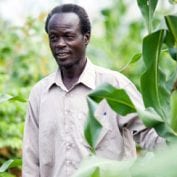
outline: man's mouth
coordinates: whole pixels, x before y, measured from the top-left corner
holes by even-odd
[[[62,59],[66,58],[67,56],[68,58],[69,53],[67,52],[61,52],[56,54],[57,58]]]

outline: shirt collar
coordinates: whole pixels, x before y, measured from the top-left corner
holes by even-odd
[[[95,84],[96,78],[94,66],[88,58],[87,61],[87,62],[85,67],[77,83],[81,83],[92,89],[95,89],[96,85]]]
[[[75,85],[79,84],[80,83],[81,83],[86,86],[92,89],[95,89],[96,85],[95,84],[96,78],[94,66],[88,58],[87,61],[87,62],[85,67],[79,78],[79,79]],[[54,74],[49,85],[48,89],[50,89],[52,86],[57,85],[63,89],[63,90],[67,91],[67,90],[64,84],[63,83],[61,75],[60,69],[57,69]]]

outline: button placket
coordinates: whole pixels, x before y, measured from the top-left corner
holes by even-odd
[[[73,142],[73,138],[74,124],[73,120],[74,116],[74,103],[71,99],[71,93],[67,93],[64,102],[64,112],[65,116],[64,123],[65,139],[64,137],[65,145],[65,161],[66,173],[68,176],[70,175],[72,170],[75,165],[75,162],[72,155],[74,146],[75,146]]]
[[[71,142],[67,142],[66,145],[66,150],[72,150],[70,149],[74,146],[73,145]]]

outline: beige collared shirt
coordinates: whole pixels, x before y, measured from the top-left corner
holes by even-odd
[[[99,67],[94,65],[88,60],[86,66],[77,83],[69,90],[63,84],[59,70],[38,82],[32,89],[29,99],[29,104],[26,119],[23,146],[23,177],[70,177],[78,167],[82,159],[90,154],[89,147],[84,138],[83,132],[88,110],[86,100],[87,94],[101,84],[107,82],[112,84],[117,87],[126,89],[126,90],[133,100],[134,104],[138,104],[138,106],[143,106],[142,100],[140,95],[133,84],[124,76],[120,73]],[[123,118],[117,115],[111,110],[106,101],[102,101],[99,106],[96,112],[96,115],[103,127],[96,146],[96,153],[98,156],[120,160],[134,157],[136,156],[136,152],[134,140],[145,148],[151,149],[155,146],[163,142],[152,129],[146,129],[144,126],[136,116],[136,114],[130,114]]]

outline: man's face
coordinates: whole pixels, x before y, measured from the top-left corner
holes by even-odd
[[[48,28],[48,33],[51,51],[52,51],[53,55],[57,62],[60,67],[69,67],[73,65],[78,63],[80,60],[85,59],[85,51],[87,44],[89,40],[89,34],[82,35],[80,27],[80,20],[78,16],[74,13],[61,13],[59,14],[54,14],[49,21]]]

